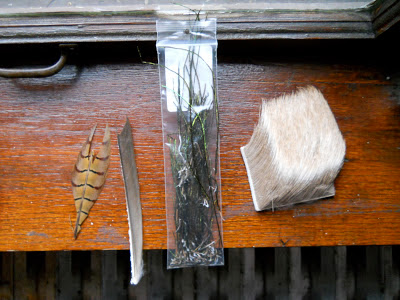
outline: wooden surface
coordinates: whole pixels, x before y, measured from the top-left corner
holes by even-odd
[[[163,18],[179,18],[187,21],[189,17],[180,10],[178,16],[170,16],[172,7],[161,10],[165,15],[153,10],[128,13],[112,14],[55,14],[51,15],[36,14],[25,16],[0,16],[0,44],[51,43],[104,42],[131,41],[155,41],[157,37],[156,26],[156,20]],[[218,31],[217,36],[219,40],[244,39],[301,39],[326,38],[334,39],[343,38],[357,38],[362,39],[375,38],[377,34],[373,22],[372,11],[365,9],[360,10],[306,11],[261,11],[257,9],[252,9],[241,10],[233,9],[229,12],[224,9],[207,12],[208,17],[218,18]],[[392,16],[388,18],[391,22],[385,29],[396,23],[399,19]],[[399,9],[393,11],[394,16],[399,13]],[[388,10],[383,8],[382,12]]]
[[[129,251],[64,251],[0,253],[0,299],[50,299],[59,300],[82,299],[105,299],[109,300],[132,299],[238,299],[372,299],[399,299],[400,295],[400,246],[338,246],[334,247],[251,248],[239,249],[226,249],[225,254],[226,262],[224,267],[202,268],[189,268],[165,270],[165,251],[153,250],[144,252],[145,274],[137,286],[130,285]]]
[[[193,5],[185,2],[190,8],[201,11],[201,15],[218,19],[218,31],[217,36],[219,40],[286,39],[373,39],[386,31],[400,21],[400,2],[396,0],[377,1],[370,5],[357,8],[353,5],[363,6],[361,2],[350,2],[348,7],[337,1],[323,1],[319,3],[308,3],[302,0],[300,5],[284,1],[269,2],[236,3],[229,1],[223,1],[219,3],[201,3],[201,5]],[[164,4],[160,3],[127,7],[122,11],[113,11],[112,6],[108,12],[104,12],[98,7],[94,9],[69,6],[69,13],[62,9],[56,9],[57,4],[53,2],[51,6],[39,8],[32,7],[21,15],[21,9],[14,3],[13,7],[7,4],[5,9],[0,8],[0,44],[64,43],[140,41],[156,41],[156,20],[169,18],[186,20],[193,17],[188,16],[188,10],[166,0]],[[31,7],[36,5],[29,0]]]
[[[400,20],[400,0],[378,0],[366,5],[359,1],[349,1],[346,6],[343,1],[275,1],[238,1],[215,1],[198,4],[193,4],[197,1],[185,1],[185,5],[196,11],[200,10],[203,16],[218,18],[218,31],[217,36],[219,40],[285,39],[373,39],[395,26]],[[9,2],[0,3],[0,44],[68,43],[97,42],[156,41],[156,20],[168,18],[188,20],[188,9],[172,3],[168,0],[158,1],[153,3],[125,6],[128,2],[122,1],[123,9],[113,6],[93,7],[94,2],[89,0],[89,6],[82,6],[74,2],[68,1],[68,8],[62,7],[66,1],[52,1],[48,7],[41,7],[41,1],[23,1],[29,3],[30,9],[22,9],[14,0],[11,6]]]
[[[400,79],[398,63],[393,63],[389,54],[381,59],[370,60],[376,48],[367,48],[374,44],[361,44],[367,52],[360,56],[355,43],[345,44],[330,53],[331,44],[314,50],[298,48],[295,54],[290,50],[302,46],[295,43],[285,46],[286,54],[278,50],[272,51],[269,44],[255,44],[236,52],[230,43],[221,43],[218,74],[221,128],[221,164],[224,242],[226,248],[237,247],[400,244],[400,192],[399,188],[400,168]],[[166,235],[164,201],[164,180],[158,71],[155,67],[141,64],[137,59],[123,59],[116,53],[109,53],[99,46],[94,57],[84,51],[56,76],[39,79],[0,79],[0,251],[13,250],[31,250],[128,249],[128,226],[124,191],[117,145],[117,137],[128,115],[132,123],[143,210],[144,249],[166,248]],[[312,83],[321,90],[329,103],[347,143],[346,163],[336,182],[337,193],[334,198],[297,206],[289,210],[272,212],[255,212],[251,198],[246,172],[239,150],[249,139],[257,119],[261,99],[274,97]],[[106,184],[83,227],[78,239],[73,239],[72,225],[75,218],[75,208],[70,185],[71,173],[77,155],[91,128],[95,123],[99,125],[94,138],[95,150],[100,144],[106,122],[112,129],[112,159]],[[256,46],[260,47],[262,54],[252,54]],[[128,50],[135,54],[136,44]],[[150,50],[148,59],[156,60]],[[109,59],[113,55],[119,59]]]

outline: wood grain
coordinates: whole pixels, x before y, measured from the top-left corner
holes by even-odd
[[[317,10],[312,8],[315,3],[308,6],[304,3],[291,7],[292,3],[287,3],[279,1],[270,7],[271,1],[267,3],[257,2],[247,3],[243,2],[239,3],[223,1],[219,4],[213,3],[204,3],[200,5],[190,5],[190,9],[201,11],[203,17],[218,18],[218,40],[286,39],[374,39],[399,22],[400,5],[397,0],[376,1],[359,9],[349,7],[345,9],[343,1],[320,2]],[[34,9],[30,3],[30,13],[25,10],[21,15],[21,9],[14,2],[12,7],[8,5],[0,13],[0,44],[19,44],[62,43],[148,41],[155,41],[157,37],[156,30],[156,21],[161,18],[188,20],[188,10],[170,2],[162,4],[158,0],[157,3],[127,7],[122,11],[117,10],[112,13],[103,11],[98,7],[93,11],[85,11],[84,7],[73,9],[69,13],[63,9],[57,11],[52,7],[42,7]]]
[[[198,9],[209,18],[218,18],[218,40],[282,39],[313,39],[317,38],[332,39],[373,39],[399,21],[396,15],[400,11],[396,5],[382,8],[378,24],[374,24],[374,19],[372,15],[376,11],[369,7],[362,9],[335,9],[321,10],[297,9],[272,10],[266,9],[266,3],[243,4],[245,8],[225,1],[222,5],[207,4],[196,7],[191,5],[194,10]],[[100,11],[88,13],[43,12],[44,7],[38,12],[23,15],[13,14],[0,14],[0,44],[64,43],[84,43],[140,41],[153,41],[157,40],[156,21],[161,18],[166,19],[188,19],[187,11],[170,2],[166,7],[158,4],[147,6],[140,5],[139,11],[106,13]],[[391,3],[396,0],[386,0]]]
[[[220,60],[218,73],[221,127],[221,164],[224,241],[226,247],[302,246],[400,244],[400,204],[399,200],[400,156],[400,110],[399,93],[400,79],[397,73],[390,71],[390,65],[376,65],[365,58],[357,61],[308,58],[296,61],[282,57],[272,59],[254,58],[250,61],[227,58]],[[0,251],[13,250],[65,250],[128,249],[128,226],[124,192],[116,138],[128,116],[132,124],[143,211],[144,249],[160,249],[166,247],[166,230],[164,196],[164,179],[158,70],[151,66],[129,61],[104,64],[69,64],[58,74],[50,78],[34,79],[0,79]],[[334,198],[297,206],[285,211],[267,212],[256,212],[253,206],[246,173],[239,148],[248,142],[257,119],[262,98],[270,98],[311,83],[321,90],[331,107],[347,143],[346,163],[336,182],[337,193]],[[74,241],[72,226],[75,214],[74,202],[70,186],[71,171],[81,145],[96,122],[100,127],[108,123],[112,132],[112,152],[108,178],[102,193],[83,227],[78,240]],[[100,145],[102,137],[94,136],[94,148]]]

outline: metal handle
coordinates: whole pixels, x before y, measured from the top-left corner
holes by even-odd
[[[53,65],[48,67],[42,68],[28,68],[20,69],[16,68],[10,69],[4,68],[0,68],[0,76],[8,78],[16,78],[39,77],[46,77],[51,76],[59,72],[64,66],[66,62],[68,54],[67,50],[75,48],[77,44],[60,44],[61,55],[58,61]]]

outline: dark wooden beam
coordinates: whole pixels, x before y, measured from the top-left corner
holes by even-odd
[[[116,14],[94,13],[89,14],[77,13],[37,14],[21,16],[10,16],[0,15],[0,44],[51,43],[90,42],[150,41],[156,41],[156,20],[160,18],[188,18],[188,16],[164,15],[154,11],[142,11]],[[218,21],[218,40],[279,39],[370,39],[376,36],[372,22],[371,9],[356,10],[298,11],[289,10],[281,11],[265,10],[227,11],[221,10],[207,11],[207,17],[216,17]],[[392,25],[388,8],[385,19],[386,29]]]

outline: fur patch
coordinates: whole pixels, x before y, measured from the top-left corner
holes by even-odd
[[[343,165],[346,148],[344,140],[329,106],[321,92],[314,87],[310,86],[300,89],[293,93],[270,100],[263,100],[259,121],[248,144],[241,148],[249,179],[254,204],[257,211],[271,209],[335,195],[334,181]]]

